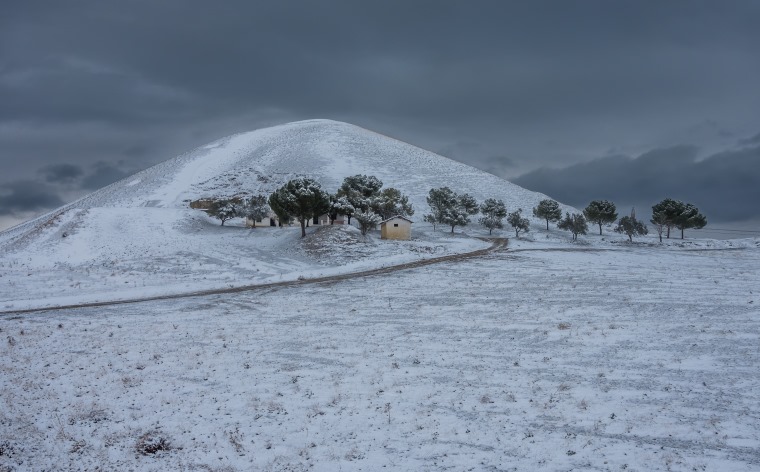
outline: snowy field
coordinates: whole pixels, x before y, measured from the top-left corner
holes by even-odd
[[[0,247],[0,312],[15,310],[150,297],[319,277],[356,271],[487,248],[489,243],[461,235],[418,230],[413,241],[388,241],[379,239],[379,230],[371,231],[366,238],[355,227],[346,226],[309,227],[307,238],[300,239],[300,227],[284,228],[245,228],[241,219],[230,221],[223,227],[200,211],[153,208],[122,209],[116,213],[103,209],[86,209],[86,215],[76,214],[37,234],[34,246],[5,251]],[[83,231],[77,227],[86,217],[88,228]]]
[[[201,471],[400,470],[654,470],[760,471],[760,249],[748,243],[735,250],[726,244],[658,247],[644,244],[551,245],[525,242],[482,258],[339,282],[171,301],[0,317],[0,470],[197,470]]]

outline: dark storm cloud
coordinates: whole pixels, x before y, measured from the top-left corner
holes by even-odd
[[[54,164],[42,167],[39,171],[44,177],[46,182],[53,183],[68,183],[82,176],[84,172],[80,166],[71,164],[67,164]]]
[[[88,169],[100,161],[109,164],[83,177],[82,184],[91,190],[131,169],[145,167],[227,134],[295,120],[322,117],[351,122],[429,149],[450,149],[454,158],[509,178],[544,165],[564,166],[614,148],[628,155],[685,141],[710,150],[760,129],[760,58],[756,52],[760,39],[760,3],[752,1],[584,2],[540,1],[530,2],[425,0],[274,2],[184,0],[109,2],[90,0],[75,1],[4,1],[0,21],[0,157],[14,161],[1,179],[30,179],[40,167],[64,162]],[[123,158],[132,164],[126,167],[116,164]]]
[[[500,119],[501,125],[635,109],[690,93],[709,92],[715,99],[733,85],[748,85],[749,77],[740,72],[757,71],[755,40],[760,39],[751,18],[758,10],[757,4],[736,2],[733,9],[710,2],[655,2],[611,5],[607,2],[583,2],[572,5],[562,2],[481,2],[475,7],[464,2],[421,1],[417,2],[268,2],[228,1],[222,6],[203,1],[169,1],[104,2],[92,0],[72,8],[53,1],[42,9],[39,2],[21,4],[6,17],[3,55],[9,58],[4,83],[15,92],[6,96],[2,114],[16,118],[84,119],[95,115],[115,122],[197,120],[205,113],[229,113],[268,107],[292,109],[295,113],[324,114],[358,111],[368,114],[400,115],[439,124],[471,119]],[[705,60],[716,61],[736,74],[723,74],[705,66]]]
[[[95,164],[93,171],[82,180],[81,184],[81,188],[87,190],[96,190],[126,177],[132,174],[134,172],[124,170],[119,167],[111,165],[105,162],[100,162]]]
[[[64,204],[60,197],[52,190],[37,182],[29,181],[18,181],[0,186],[0,215],[13,215],[26,212],[34,212],[41,211],[60,206]]]
[[[695,160],[696,148],[680,146],[652,151],[633,159],[623,156],[612,156],[560,169],[539,169],[512,180],[526,188],[544,193],[563,202],[582,208],[594,199],[606,199],[616,202],[620,210],[626,211],[631,206],[636,206],[642,214],[648,215],[652,205],[666,197],[676,198],[693,203],[713,221],[735,221],[760,217],[760,147],[748,148],[719,153],[699,161]]]
[[[739,141],[740,146],[741,145],[745,145],[760,144],[760,132],[755,135],[749,138],[743,139]]]

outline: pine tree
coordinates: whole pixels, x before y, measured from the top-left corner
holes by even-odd
[[[662,241],[662,236],[664,231],[668,224],[666,216],[664,212],[654,212],[650,221],[654,226],[658,234],[660,244]]]
[[[573,237],[573,241],[577,240],[577,236],[580,234],[587,235],[588,227],[585,217],[581,214],[575,213],[571,215],[569,212],[566,212],[565,218],[558,223],[558,228],[572,232]]]
[[[516,233],[516,237],[520,238],[519,237],[520,231],[529,232],[530,222],[527,218],[521,217],[522,209],[518,209],[517,211],[510,213],[507,217],[507,222],[512,226]]]
[[[502,221],[507,215],[506,207],[503,201],[490,198],[484,201],[480,208],[480,212],[483,216],[479,219],[479,223],[489,229],[489,235],[492,234],[492,229],[502,229],[503,225]]]
[[[533,216],[546,220],[546,229],[549,230],[549,222],[556,222],[561,219],[562,215],[558,202],[551,199],[544,199],[539,202],[538,206],[533,208]]]
[[[355,213],[354,217],[359,225],[360,230],[362,235],[366,235],[369,230],[375,228],[377,224],[381,222],[382,220],[381,216],[371,211]]]
[[[400,216],[409,217],[413,215],[414,211],[412,206],[408,199],[408,197],[404,195],[397,189],[390,187],[383,190],[376,196],[370,199],[370,206],[373,211],[378,214],[385,220],[394,216]]]
[[[373,176],[359,175],[346,177],[335,195],[338,197],[345,197],[357,212],[366,212],[370,210],[372,200],[379,195],[383,182]],[[351,219],[351,215],[347,215],[349,224]]]
[[[269,214],[269,208],[267,202],[267,198],[263,195],[255,195],[244,201],[240,213],[253,222],[253,226],[255,229],[255,222],[264,218]]]
[[[329,194],[321,189],[320,185],[312,179],[306,178],[297,178],[290,181],[278,189],[270,196],[269,201],[270,206],[275,213],[279,215],[278,211],[288,218],[293,217],[297,219],[301,226],[302,238],[306,235],[305,227],[308,220],[328,212],[330,208]]]
[[[683,202],[678,201],[671,198],[666,198],[652,207],[653,216],[652,220],[653,224],[656,216],[657,220],[663,225],[666,231],[666,236],[669,240],[671,230],[675,225],[676,220],[679,214],[681,213],[684,206]]]
[[[220,220],[223,227],[226,221],[238,216],[239,210],[236,204],[231,199],[223,199],[221,200],[217,200],[213,202],[207,211],[208,214]]]
[[[606,223],[611,223],[616,221],[618,215],[614,203],[604,200],[594,200],[584,209],[583,214],[588,221],[597,224],[599,227],[599,234],[602,235],[602,225]]]
[[[349,203],[348,199],[344,196],[330,195],[330,208],[328,212],[331,224],[332,224],[339,214],[346,215],[349,219],[349,223],[351,217],[356,211],[354,207]]]
[[[443,224],[444,214],[447,209],[455,204],[456,196],[448,187],[441,187],[443,188],[431,189],[426,200],[430,208],[430,213],[423,216],[423,220],[432,224],[435,231],[435,229],[437,224]]]
[[[619,221],[617,226],[614,230],[615,232],[625,234],[629,237],[629,241],[632,241],[633,236],[648,235],[648,228],[644,223],[638,220],[633,216],[624,216]]]
[[[456,226],[465,226],[470,223],[470,216],[478,213],[479,207],[475,198],[470,195],[465,193],[460,195],[455,194],[454,204],[450,207],[444,213],[443,223],[447,225],[451,226],[451,233],[453,233]]]
[[[699,212],[697,207],[687,202],[682,208],[681,211],[676,218],[674,222],[675,227],[681,231],[681,239],[684,239],[684,229],[700,229],[707,225],[707,220],[705,216]]]

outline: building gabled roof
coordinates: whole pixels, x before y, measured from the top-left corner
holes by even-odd
[[[380,224],[383,224],[387,222],[396,218],[398,218],[403,219],[407,221],[411,224],[413,224],[413,221],[410,219],[406,217],[400,215],[396,215],[380,222]]]

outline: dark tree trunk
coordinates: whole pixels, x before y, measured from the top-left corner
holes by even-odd
[[[302,238],[306,236],[306,232],[305,230],[306,226],[306,222],[304,218],[300,218],[301,229],[302,231]]]
[[[546,229],[548,232],[549,228],[549,220],[547,217],[546,222]]]
[[[452,226],[451,229],[451,233],[454,233],[455,226]]]
[[[681,231],[681,239],[684,239],[684,228],[682,228]]]
[[[670,239],[670,229],[671,229],[669,225],[667,228],[667,239]]]
[[[602,235],[602,223],[600,223],[602,222],[598,223],[599,227],[599,235]]]

